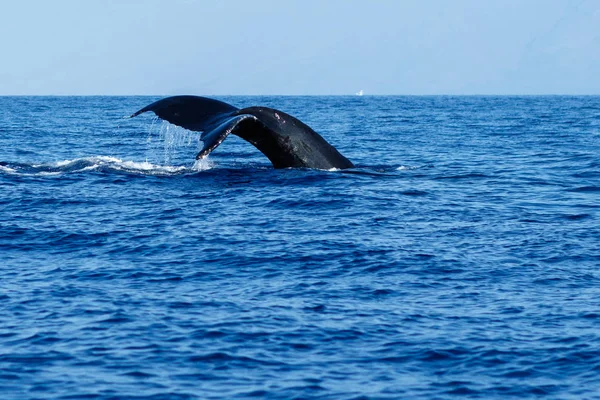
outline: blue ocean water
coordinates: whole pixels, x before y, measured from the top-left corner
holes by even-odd
[[[149,117],[122,119],[157,98],[145,97],[0,97],[0,395],[1,399],[177,399],[266,398],[270,399],[523,398],[600,399],[600,97],[352,97],[222,97],[236,106],[263,105],[281,109],[308,123],[358,166],[350,171],[274,170],[264,156],[242,139],[230,137],[205,161],[194,163],[200,136]]]

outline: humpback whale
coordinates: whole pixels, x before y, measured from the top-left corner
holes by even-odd
[[[189,130],[201,132],[203,147],[195,159],[203,159],[220,145],[229,134],[234,134],[251,143],[269,159],[275,168],[282,168],[345,169],[355,167],[352,163],[310,127],[294,117],[278,110],[266,107],[256,106],[239,109],[225,102],[204,97],[184,95],[165,98],[157,101],[132,114],[131,118],[150,111],[154,113],[161,119]]]

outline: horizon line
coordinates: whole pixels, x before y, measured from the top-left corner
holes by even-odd
[[[600,96],[600,94],[555,93],[538,94],[534,93],[510,94],[480,94],[476,93],[468,94],[463,93],[459,94],[446,93],[438,94],[365,94],[361,95],[353,94],[194,94],[187,92],[183,92],[178,94],[0,94],[0,97],[168,97],[180,95],[193,95],[207,97],[545,97],[565,97],[570,96],[574,97],[595,96]]]

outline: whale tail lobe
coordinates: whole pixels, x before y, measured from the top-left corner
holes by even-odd
[[[171,123],[189,130],[196,131],[205,131],[217,125],[224,119],[233,115],[238,109],[232,105],[213,99],[196,96],[174,96],[159,100],[143,108],[131,115],[131,118],[152,110],[158,117]]]

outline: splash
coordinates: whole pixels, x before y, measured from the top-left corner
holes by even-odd
[[[167,165],[171,165],[177,162],[186,161],[197,154],[201,147],[200,133],[187,130],[169,123],[161,120],[155,117],[149,129],[148,136],[146,142],[147,146],[146,155],[146,160],[152,160],[156,163]]]
[[[203,159],[196,160],[194,164],[191,169],[194,171],[202,171],[211,169],[214,165],[214,163],[207,158],[203,158]]]
[[[190,166],[190,161],[199,150],[201,146],[200,134],[163,122],[157,126],[156,122],[161,120],[155,118],[148,133],[146,157],[145,161],[123,160],[115,157],[102,155],[63,160],[49,163],[12,163],[4,162],[0,164],[0,174],[27,176],[58,176],[67,174],[97,171],[108,173],[121,173],[160,176],[190,174],[213,168],[214,163],[207,159],[197,160]]]

